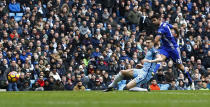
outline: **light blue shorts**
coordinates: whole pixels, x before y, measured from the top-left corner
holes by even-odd
[[[150,73],[146,72],[142,69],[134,69],[133,72],[133,78],[136,82],[137,86],[139,86],[148,82],[151,78]]]

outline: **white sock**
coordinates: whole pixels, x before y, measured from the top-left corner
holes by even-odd
[[[121,72],[120,72],[115,76],[114,81],[107,87],[112,87],[116,86],[118,82],[122,80],[124,76],[123,76]]]
[[[130,91],[149,91],[147,89],[138,87],[134,87],[130,89],[128,90]]]

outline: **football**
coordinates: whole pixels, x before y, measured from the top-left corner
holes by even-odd
[[[8,81],[11,82],[17,82],[17,81],[19,78],[19,74],[17,72],[13,71],[14,72],[10,72],[8,75]]]

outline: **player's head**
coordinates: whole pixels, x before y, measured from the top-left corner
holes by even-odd
[[[161,17],[160,14],[156,13],[157,14],[154,14],[151,18],[152,23],[156,25],[160,25],[161,21]]]
[[[153,37],[148,36],[148,37],[145,38],[146,47],[149,49],[153,47],[154,45],[153,39],[154,41]]]
[[[172,35],[176,38],[178,38],[178,32],[176,30],[172,29],[171,30]]]

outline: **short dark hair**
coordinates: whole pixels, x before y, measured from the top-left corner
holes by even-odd
[[[145,36],[145,41],[148,40],[154,41],[153,40],[155,39],[153,37],[147,36],[146,38]]]
[[[155,13],[151,18],[152,20],[154,18],[159,19],[160,18],[160,14],[159,13]]]

